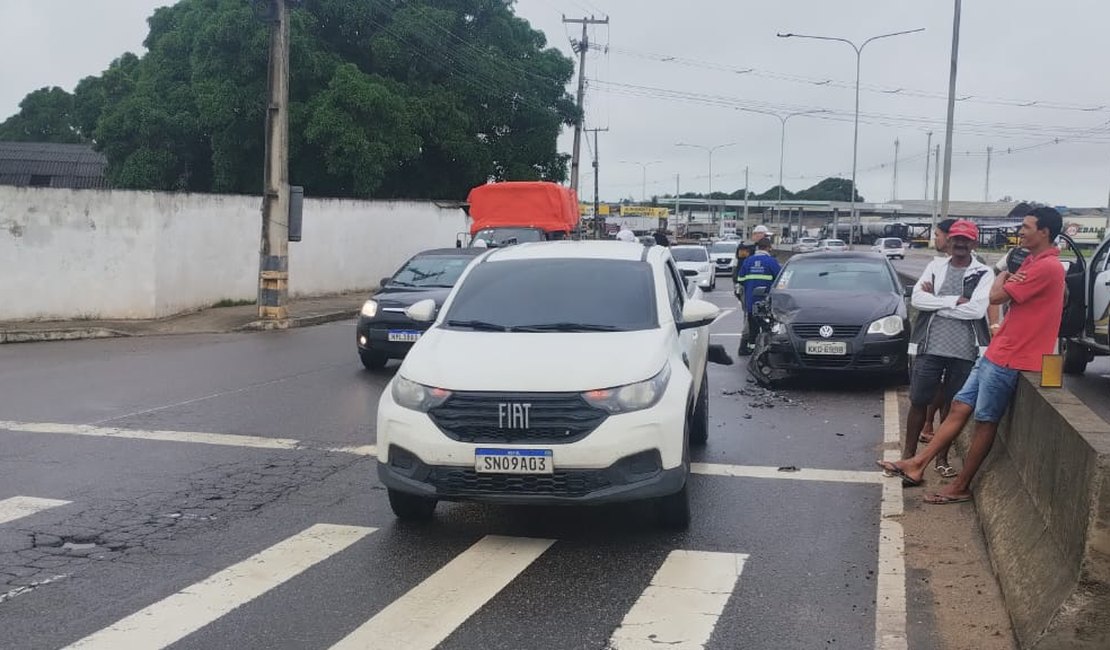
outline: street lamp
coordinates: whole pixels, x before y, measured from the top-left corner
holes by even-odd
[[[852,172],[851,187],[851,222],[857,228],[859,217],[856,206],[856,185],[858,150],[859,103],[860,91],[860,75],[862,51],[868,44],[876,40],[926,31],[924,27],[912,30],[908,30],[878,35],[867,39],[857,46],[853,41],[844,38],[788,33],[784,34],[780,33],[776,35],[781,38],[803,38],[816,40],[835,41],[845,43],[852,47],[857,56],[855,90],[855,107]],[[854,229],[850,227],[849,238],[849,245],[853,245]]]
[[[712,206],[712,157],[714,152],[718,149],[731,146],[738,144],[734,142],[716,145],[712,147],[708,147],[703,145],[691,144],[679,142],[674,146],[682,147],[697,148],[708,152],[709,172],[709,192],[707,198],[707,206],[709,210],[711,224],[713,219]],[[747,192],[747,187],[744,191]]]
[[[646,204],[646,170],[648,166],[655,164],[661,164],[663,161],[658,160],[646,162],[632,161],[627,161],[623,160],[619,163],[626,164],[632,164],[641,166],[642,170],[642,201]]]

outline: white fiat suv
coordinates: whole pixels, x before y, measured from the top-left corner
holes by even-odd
[[[704,443],[708,433],[707,356],[722,363],[732,362],[717,345],[710,354],[708,327],[719,315],[719,309],[686,284],[667,247],[608,242],[561,241],[526,244],[489,251],[472,262],[438,312],[433,301],[418,302],[407,310],[411,319],[435,322],[413,347],[380,399],[377,416],[378,470],[395,515],[402,519],[430,519],[439,500],[529,504],[586,504],[653,499],[662,525],[683,529],[690,521],[686,487],[690,444]]]

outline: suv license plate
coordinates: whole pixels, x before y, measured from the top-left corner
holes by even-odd
[[[420,338],[421,334],[419,331],[410,331],[390,330],[388,333],[388,341],[393,342],[415,342]]]
[[[834,341],[806,341],[805,348],[805,353],[809,355],[817,355],[842,356],[847,354],[847,343],[842,341],[838,342]]]
[[[553,474],[554,469],[553,464],[552,450],[542,449],[513,449],[479,448],[475,450],[475,472],[483,474]]]

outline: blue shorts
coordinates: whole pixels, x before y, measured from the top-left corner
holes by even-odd
[[[996,423],[1001,420],[1013,397],[1020,371],[1000,366],[981,356],[975,365],[963,386],[953,399],[973,407],[975,421]]]

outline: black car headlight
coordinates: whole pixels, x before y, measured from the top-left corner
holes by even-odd
[[[904,321],[899,315],[891,315],[872,322],[869,326],[867,332],[869,334],[880,334],[888,336],[895,336],[902,333],[904,329]]]
[[[361,315],[367,318],[374,318],[378,312],[378,303],[373,300],[367,300],[362,306],[360,311]]]

